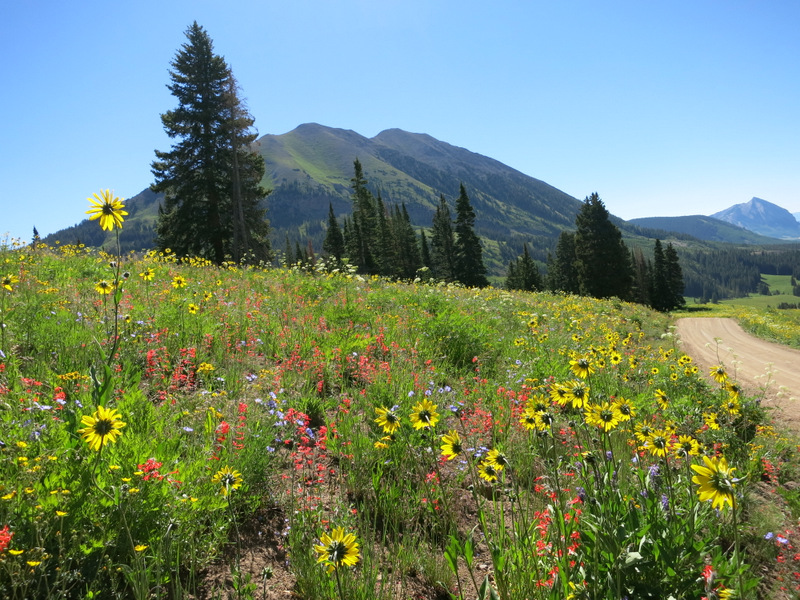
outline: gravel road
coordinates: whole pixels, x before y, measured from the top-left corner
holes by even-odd
[[[732,378],[751,394],[764,395],[764,405],[776,407],[776,421],[785,423],[796,431],[800,431],[800,351],[782,345],[764,341],[745,332],[734,319],[727,318],[681,318],[676,321],[676,329],[683,351],[694,359],[695,363],[707,374],[710,366],[720,364],[724,365]]]

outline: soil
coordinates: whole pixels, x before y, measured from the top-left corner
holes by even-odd
[[[731,377],[750,394],[763,397],[764,406],[773,407],[775,421],[800,434],[800,351],[754,337],[746,332],[732,318],[681,318],[676,321],[676,330],[684,350],[706,374],[711,366],[723,364]]]

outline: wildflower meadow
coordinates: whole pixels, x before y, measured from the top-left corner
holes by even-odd
[[[455,599],[789,598],[798,596],[800,491],[796,440],[773,422],[759,395],[745,396],[726,364],[701,372],[671,333],[669,317],[634,304],[561,295],[471,289],[419,280],[401,283],[359,277],[343,265],[256,267],[177,258],[169,252],[126,256],[79,247],[6,244],[0,250],[0,592],[3,598],[152,598]],[[126,214],[120,201],[105,191],[91,202],[99,225],[117,234]]]

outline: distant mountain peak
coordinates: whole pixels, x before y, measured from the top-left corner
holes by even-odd
[[[782,239],[800,239],[800,222],[786,209],[758,197],[753,197],[749,202],[735,205],[710,216],[744,228],[759,234]]]

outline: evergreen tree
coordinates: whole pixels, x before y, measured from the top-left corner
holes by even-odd
[[[651,265],[642,252],[641,248],[637,247],[631,253],[631,262],[633,270],[633,282],[631,294],[631,301],[645,305],[650,305],[650,296],[652,284]]]
[[[433,219],[431,241],[431,268],[434,278],[449,282],[455,280],[455,241],[450,210],[444,195],[442,194]]]
[[[156,230],[156,246],[161,249],[171,248],[178,256],[197,255],[221,264],[229,254],[237,261],[251,254],[256,260],[268,260],[270,255],[268,236],[269,225],[259,204],[269,193],[259,185],[265,169],[261,155],[248,149],[255,136],[251,129],[253,122],[240,99],[232,72],[222,57],[214,54],[212,42],[206,31],[195,22],[186,31],[187,41],[171,63],[169,90],[178,101],[178,107],[161,115],[163,126],[169,137],[178,139],[169,152],[156,151],[157,159],[151,164],[155,180],[152,191],[165,193],[164,205],[160,206]]]
[[[651,283],[650,290],[650,306],[656,310],[663,312],[669,310],[671,301],[666,274],[666,270],[665,259],[662,245],[659,239],[656,239],[654,244],[653,257],[653,265],[650,279]]]
[[[288,267],[294,264],[295,260],[296,260],[292,249],[288,233],[287,232],[285,242],[285,249],[284,266]]]
[[[454,269],[455,279],[468,287],[485,287],[489,285],[486,275],[486,268],[483,262],[482,253],[482,245],[480,239],[474,231],[475,214],[463,183],[460,186],[459,196],[456,202],[456,218],[454,230],[456,235],[454,251]]]
[[[618,297],[624,300],[630,299],[632,275],[629,252],[622,239],[621,231],[610,221],[608,212],[597,194],[593,194],[586,198],[576,218],[575,247],[576,264],[580,294],[599,298]]]
[[[336,261],[341,261],[345,251],[344,238],[337,220],[331,203],[329,203],[329,208],[328,227],[323,244],[323,250],[336,259]]]
[[[405,204],[400,207],[395,207],[395,214],[393,218],[393,236],[396,242],[396,259],[397,269],[394,275],[399,278],[406,279],[414,279],[418,269],[422,266],[417,238],[410,220]]]
[[[506,283],[506,288],[510,290],[537,291],[543,287],[539,270],[529,253],[527,244],[523,244],[523,254],[518,261],[510,261]]]
[[[422,266],[430,270],[431,268],[431,256],[429,247],[426,235],[423,229],[420,234],[420,257]]]
[[[665,273],[670,301],[669,310],[682,307],[685,305],[684,291],[685,287],[683,275],[677,252],[671,243],[668,243],[664,251],[665,267]]]
[[[348,252],[351,248],[356,253],[350,255],[351,259],[360,272],[368,274],[377,274],[379,270],[375,255],[376,251],[376,241],[378,237],[378,217],[375,199],[367,187],[367,182],[363,174],[362,166],[359,160],[355,158],[354,165],[354,176],[351,180],[353,208],[351,233],[354,237],[348,246]]]
[[[562,231],[558,239],[555,254],[548,261],[547,286],[550,290],[574,294],[578,294],[580,290],[577,268],[576,269],[575,233]]]

